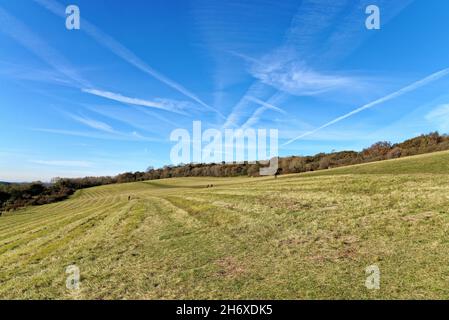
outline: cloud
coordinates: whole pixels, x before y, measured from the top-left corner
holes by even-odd
[[[55,72],[50,70],[43,70],[34,68],[30,66],[24,66],[11,63],[3,61],[0,61],[0,75],[2,75],[16,79],[37,82],[42,82],[68,86],[73,86],[72,81],[62,76],[59,72]]]
[[[333,0],[322,0],[318,1],[314,0],[304,0],[299,7],[286,34],[285,41],[286,45],[300,48],[302,52],[313,50],[315,46],[319,45],[319,37],[323,32],[327,30],[329,26],[335,24],[336,20],[345,9],[347,10],[348,2],[357,2],[353,0],[341,0],[337,1]]]
[[[285,111],[271,104],[272,103],[265,102],[257,98],[251,96],[247,96],[246,99],[255,103],[261,105],[261,107],[257,108],[249,118],[243,125],[242,128],[245,129],[253,126],[258,123],[264,112],[268,110],[272,110],[281,113],[285,114]]]
[[[85,168],[92,167],[92,163],[90,162],[84,161],[64,160],[29,160],[29,162],[41,165],[49,166],[68,167]]]
[[[188,107],[193,108],[192,104],[187,102],[168,99],[164,99],[160,98],[153,101],[145,100],[143,99],[124,96],[120,94],[96,89],[82,89],[83,92],[87,93],[101,97],[119,102],[124,103],[158,109],[181,114],[186,114],[183,109],[187,109]]]
[[[110,140],[121,141],[134,141],[139,140],[144,141],[159,142],[163,142],[167,140],[154,138],[146,137],[136,133],[135,131],[128,133],[117,132],[109,133],[102,133],[83,131],[79,131],[60,129],[38,128],[30,128],[30,130],[47,133],[82,137],[94,139]]]
[[[113,128],[107,124],[103,122],[88,118],[79,116],[72,114],[68,114],[71,118],[94,129],[111,133],[115,132]]]
[[[288,141],[281,146],[286,146],[297,140],[315,133],[323,129],[341,121],[350,117],[365,110],[393,99],[415,90],[421,87],[439,79],[448,75],[449,73],[449,68],[446,68],[432,74],[403,88],[381,98],[364,105],[319,127],[313,130],[300,135]]]
[[[237,127],[240,122],[241,122],[242,118],[248,115],[245,109],[247,109],[251,102],[251,101],[247,99],[247,96],[255,97],[257,96],[261,96],[265,90],[265,85],[258,82],[253,83],[246,93],[238,102],[233,108],[232,112],[228,116],[222,128],[230,128]]]
[[[330,72],[337,61],[346,56],[363,42],[370,35],[363,26],[365,17],[364,8],[370,4],[377,4],[383,8],[382,21],[383,25],[402,11],[412,0],[397,1],[375,0],[343,0],[339,1],[331,0],[303,0],[291,21],[290,26],[286,31],[283,43],[278,47],[256,59],[232,50],[227,50],[232,54],[243,59],[248,65],[248,73],[255,78],[257,83],[263,83],[284,93],[299,96],[311,96],[330,93],[340,93],[344,90],[353,94],[355,89],[366,92],[367,88],[372,89],[372,85],[368,86],[366,78],[349,75],[347,71],[339,72]],[[234,108],[227,122],[233,124],[239,113],[238,108],[246,105],[240,102]],[[245,95],[255,95],[248,91]]]
[[[239,52],[228,50],[231,54],[244,60],[248,65],[248,72],[256,80],[240,101],[234,108],[227,120],[225,126],[234,125],[239,119],[240,109],[245,107],[246,96],[255,96],[259,98],[269,89],[275,89],[285,93],[299,96],[304,95],[308,96],[342,88],[349,88],[356,82],[351,77],[335,74],[320,72],[311,68],[307,63],[307,59],[312,56],[317,46],[316,42],[320,35],[334,22],[336,17],[347,4],[347,1],[327,1],[303,0],[291,20],[290,27],[286,30],[283,43],[278,47],[264,54],[259,60]],[[254,87],[261,88],[260,93],[254,93]]]
[[[436,107],[425,116],[425,119],[432,123],[436,124],[441,131],[448,132],[449,130],[449,104],[443,104]]]
[[[270,55],[262,60],[260,63],[253,64],[250,71],[253,76],[260,81],[265,84],[273,87],[280,91],[299,96],[306,96],[315,95],[334,90],[338,90],[352,88],[360,81],[349,77],[335,74],[325,73],[321,73],[313,70],[304,63],[297,60],[289,61]]]
[[[61,113],[76,121],[93,129],[102,131],[111,135],[98,135],[97,133],[93,133],[74,131],[64,130],[42,129],[38,129],[38,131],[68,135],[82,136],[94,138],[109,139],[119,138],[118,140],[128,139],[131,140],[150,140],[138,132],[134,131],[128,133],[115,130],[108,124],[104,122],[92,119],[84,116],[80,116],[67,112],[63,112]]]
[[[323,34],[327,31],[330,26],[334,27],[339,22],[338,18],[348,5],[348,0],[337,1],[333,0],[304,0],[291,20],[290,27],[286,30],[284,41],[280,46],[262,56],[260,59],[255,59],[244,54],[233,52],[234,55],[242,58],[251,65],[249,69],[250,74],[258,80],[279,90],[295,95],[312,95],[350,84],[351,80],[348,77],[319,72],[309,66],[311,60],[315,59],[317,50],[321,44]]]
[[[209,110],[215,112],[223,118],[224,117],[219,111],[205,103],[194,94],[178,83],[157,71],[152,68],[127,48],[112,37],[104,32],[84,18],[83,17],[81,24],[81,30],[85,32],[97,42],[125,61],[147,74],[151,76],[170,87],[193,100]],[[53,13],[61,17],[65,18],[65,8],[55,0],[33,0]]]
[[[131,110],[125,109],[120,105],[99,105],[101,104],[92,105],[84,104],[83,106],[90,111],[130,126],[136,129],[142,130],[158,135],[160,135],[165,128],[170,127],[179,128],[181,125],[172,121],[158,113],[153,111],[148,108],[142,108],[138,106],[130,106]]]
[[[195,103],[193,103],[189,101],[183,101],[165,98],[156,98],[155,97],[154,102],[160,104],[166,108],[172,110],[176,110],[179,112],[177,113],[182,113],[186,115],[191,113],[195,111],[200,111],[200,107]]]
[[[286,114],[285,113],[285,111],[280,108],[273,105],[269,103],[263,101],[257,98],[251,96],[247,96],[246,99],[250,101],[254,102],[266,108],[266,109],[270,109],[278,112]]]
[[[340,60],[347,56],[361,45],[365,41],[374,35],[375,33],[367,31],[364,26],[367,15],[363,14],[367,5],[377,5],[381,10],[381,24],[383,28],[397,15],[415,0],[403,0],[399,1],[383,0],[358,0],[356,1],[348,1],[352,3],[351,7],[346,7],[337,18],[338,23],[332,26],[331,33],[324,39],[316,43],[316,48],[313,52],[313,58],[319,64]],[[325,10],[322,12],[323,16],[327,14]],[[339,1],[331,1],[336,3]]]

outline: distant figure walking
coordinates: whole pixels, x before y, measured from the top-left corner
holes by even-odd
[[[132,200],[131,199],[131,196],[128,196],[128,201]]]

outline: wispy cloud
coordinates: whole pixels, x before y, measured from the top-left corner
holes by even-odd
[[[352,89],[360,83],[360,79],[354,79],[350,77],[337,74],[325,73],[319,72],[312,69],[304,62],[294,59],[279,58],[278,53],[264,57],[260,63],[253,64],[250,71],[253,76],[260,81],[265,84],[273,87],[280,91],[293,95],[304,96],[316,95],[333,90]]]
[[[161,136],[165,129],[170,128],[179,128],[181,124],[171,121],[166,117],[147,108],[142,108],[138,106],[132,106],[128,109],[123,109],[122,105],[82,105],[90,111],[100,115],[120,122],[136,129],[142,130],[146,132],[149,132],[156,136]]]
[[[113,133],[115,132],[113,128],[109,125],[103,122],[92,119],[85,117],[79,116],[72,114],[68,114],[68,116],[73,119],[91,128],[106,132]]]
[[[248,72],[256,81],[245,94],[243,98],[234,108],[227,120],[225,126],[237,122],[240,108],[245,107],[246,96],[252,96],[261,97],[260,93],[254,94],[254,87],[261,88],[260,92],[264,95],[270,87],[286,94],[299,95],[313,95],[344,87],[348,87],[355,82],[350,77],[337,74],[325,73],[313,69],[308,65],[306,60],[310,52],[314,50],[314,42],[322,32],[328,28],[345,5],[347,1],[322,1],[306,0],[301,2],[297,12],[291,19],[291,23],[284,36],[284,42],[278,47],[262,55],[258,59],[234,50],[228,50],[231,54],[244,60],[248,65]],[[297,51],[300,50],[301,56]]]
[[[313,95],[344,86],[349,86],[352,82],[349,77],[331,73],[321,72],[312,68],[309,61],[314,59],[324,32],[331,26],[335,27],[340,15],[348,5],[348,0],[337,1],[331,0],[303,0],[292,19],[290,26],[285,33],[284,41],[280,46],[256,59],[241,53],[233,53],[250,63],[249,73],[258,80],[279,90],[295,95]]]
[[[449,73],[449,68],[446,68],[430,75],[403,88],[381,98],[364,105],[319,127],[311,131],[302,134],[292,139],[291,139],[280,146],[285,146],[290,144],[295,141],[302,138],[313,134],[323,129],[341,121],[350,117],[365,110],[386,102],[393,99],[415,90],[421,87],[439,79],[448,75]]]
[[[145,100],[143,99],[124,96],[118,93],[114,93],[109,91],[105,91],[96,89],[86,89],[86,88],[81,90],[86,93],[87,93],[108,99],[123,103],[146,107],[153,108],[177,113],[186,115],[184,108],[193,108],[194,106],[190,103],[182,101],[178,101],[169,99],[160,99],[160,98],[155,101]]]
[[[253,113],[243,125],[242,128],[245,129],[253,126],[257,124],[260,120],[264,112],[268,110],[272,110],[277,112],[280,113],[285,114],[285,111],[280,108],[275,106],[272,104],[251,96],[247,96],[246,99],[255,103],[261,106],[262,107],[257,108]]]
[[[92,167],[92,163],[87,161],[67,160],[29,160],[29,162],[41,165],[49,166],[68,167],[85,168]]]
[[[223,1],[197,0],[191,3],[191,12],[195,27],[193,37],[196,45],[205,50],[208,59],[213,60],[213,66],[210,70],[214,97],[214,106],[221,106],[220,110],[230,102],[231,94],[228,93],[237,85],[241,85],[243,79],[247,79],[248,75],[241,61],[235,57],[239,54],[235,51],[260,51],[265,52],[269,47],[269,39],[278,39],[283,36],[284,30],[295,11],[297,6],[297,1],[278,1],[274,0],[254,1],[229,0]],[[275,21],[280,23],[272,23]]]
[[[228,116],[222,128],[231,128],[236,127],[242,122],[242,118],[249,115],[247,110],[246,110],[251,103],[252,102],[246,98],[250,96],[253,97],[258,97],[262,96],[266,89],[262,83],[256,82],[250,86],[246,93],[238,102],[233,108],[231,112]]]
[[[31,66],[25,66],[7,62],[3,61],[0,61],[0,74],[14,79],[30,81],[35,82],[42,82],[55,84],[60,85],[69,86],[73,86],[72,81],[63,76],[59,72],[55,72],[51,70],[46,70],[35,68]]]
[[[286,114],[285,113],[285,111],[278,107],[274,106],[274,105],[251,96],[247,96],[246,99],[262,106],[266,108],[266,109],[270,109],[278,112]]]
[[[314,50],[319,44],[319,37],[330,25],[334,24],[336,19],[344,9],[348,9],[348,3],[352,3],[353,5],[357,5],[357,0],[341,0],[337,1],[333,0],[322,0],[318,1],[314,0],[303,0],[291,22],[290,28],[287,31],[285,37],[285,46],[296,47],[300,49],[304,54]]]
[[[85,32],[100,44],[108,49],[113,53],[135,67],[184,95],[198,103],[209,110],[215,112],[223,118],[225,117],[216,109],[207,104],[183,86],[152,68],[131,51],[119,42],[109,35],[105,33],[86,19],[82,19],[82,26],[81,30]],[[65,10],[63,6],[56,1],[52,0],[33,0],[36,2],[58,16],[65,18]]]
[[[156,98],[155,97],[154,102],[161,105],[170,110],[174,110],[172,111],[175,112],[181,113],[185,115],[191,114],[194,112],[202,111],[200,110],[200,106],[196,103],[195,103],[188,101],[178,100],[166,98]]]
[[[55,134],[73,136],[83,137],[93,139],[109,140],[122,141],[140,141],[163,142],[167,140],[142,136],[135,131],[128,133],[117,132],[109,133],[102,133],[85,131],[81,131],[61,129],[39,128],[28,128],[34,131]]]
[[[425,116],[425,119],[430,122],[437,125],[440,131],[449,132],[449,104],[443,104],[436,107]]]
[[[53,129],[35,129],[33,130],[58,134],[104,139],[117,140],[134,140],[153,141],[157,141],[157,139],[149,138],[141,134],[137,131],[125,132],[116,130],[112,126],[105,122],[101,121],[82,115],[74,114],[70,112],[57,110],[59,112],[69,118],[90,128],[101,132],[100,134],[97,132],[89,132]],[[94,108],[91,106],[82,104],[84,107],[93,112],[122,122],[134,128],[142,129],[148,131],[147,127],[136,125],[135,121],[126,121],[126,116],[130,112],[121,113],[121,116],[111,117],[111,113],[102,113],[98,107]]]
[[[397,15],[415,0],[409,0],[393,1],[387,0],[358,0],[347,2],[352,4],[346,7],[338,17],[338,23],[332,26],[331,34],[327,36],[324,40],[320,41],[316,38],[319,42],[316,43],[316,49],[313,53],[313,57],[317,64],[326,64],[330,61],[335,62],[342,59],[350,54],[364,42],[371,37],[375,33],[368,32],[362,27],[365,23],[366,15],[362,14],[368,5],[377,5],[381,10],[381,21],[383,28]],[[323,17],[327,14],[323,10]],[[340,1],[328,1],[337,3]]]
[[[340,1],[328,0],[319,1],[313,0],[302,1],[285,34],[284,41],[280,46],[256,58],[250,57],[245,54],[229,50],[233,55],[242,58],[248,65],[249,74],[255,78],[257,82],[264,84],[288,95],[303,96],[314,96],[323,94],[339,96],[348,92],[352,94],[356,91],[362,92],[373,91],[373,79],[355,75],[347,71],[334,71],[334,66],[338,60],[347,55],[363,42],[369,35],[363,27],[366,17],[363,13],[367,5],[374,4],[381,5],[386,16],[382,15],[383,25],[413,1],[405,0],[400,3],[382,0],[360,0],[352,1],[344,0]],[[234,109],[229,119],[239,113],[238,108],[246,105],[239,103]],[[248,91],[245,95],[254,95]]]

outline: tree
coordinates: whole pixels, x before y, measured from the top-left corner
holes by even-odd
[[[36,183],[32,183],[28,188],[27,193],[28,193],[32,196],[36,196],[44,192],[45,188],[40,182],[34,182]]]
[[[372,161],[385,159],[386,156],[391,149],[393,145],[389,142],[385,141],[381,141],[374,144],[370,147],[363,150],[362,153],[363,158],[369,161]]]

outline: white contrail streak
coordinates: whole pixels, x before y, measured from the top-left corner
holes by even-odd
[[[267,110],[273,110],[280,113],[285,114],[286,112],[280,108],[277,107],[267,102],[265,102],[257,98],[250,96],[246,96],[245,99],[253,102],[260,105],[262,107],[260,107],[254,111],[250,118],[243,124],[241,128],[245,129],[254,125],[259,121],[263,113]]]
[[[281,147],[288,145],[297,140],[313,134],[323,129],[365,110],[398,97],[407,93],[415,90],[425,85],[441,78],[449,74],[449,68],[446,68],[411,84],[399,90],[381,98],[369,103],[362,106],[352,111],[329,122],[313,130],[300,135],[292,139],[281,145]]]
[[[271,109],[285,114],[285,111],[280,108],[277,107],[267,102],[265,102],[255,97],[251,96],[246,96],[245,99],[246,99],[267,108],[267,109]]]
[[[182,113],[181,110],[177,110],[162,103],[136,98],[124,96],[120,94],[111,92],[94,89],[82,89],[82,92],[88,93],[94,95],[108,99],[123,103],[153,108],[164,110],[177,113]]]

